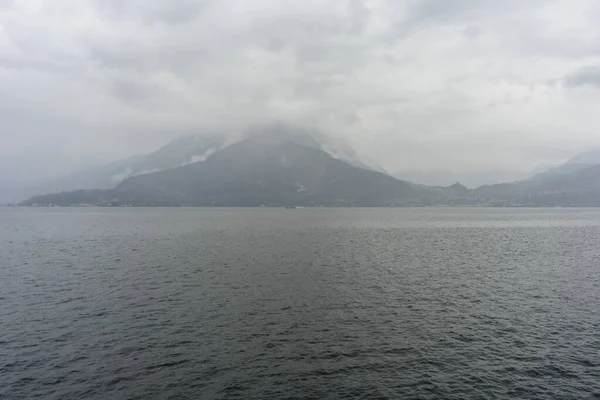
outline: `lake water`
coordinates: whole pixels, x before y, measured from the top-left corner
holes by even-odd
[[[0,208],[0,399],[201,399],[444,398],[569,399],[600,398],[600,210],[532,209],[34,209]]]

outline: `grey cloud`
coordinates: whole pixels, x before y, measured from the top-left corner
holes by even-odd
[[[592,1],[582,0],[571,3],[558,1],[534,0],[529,1],[509,0],[500,2],[492,0],[458,0],[454,1],[436,0],[414,0],[406,13],[406,18],[399,20],[396,24],[398,31],[403,33],[435,27],[461,27],[464,34],[468,39],[478,39],[487,34],[495,35],[509,47],[522,54],[533,54],[568,58],[600,54],[600,38],[596,34],[590,35],[590,29],[600,18],[600,4]],[[556,12],[558,18],[563,17],[560,13],[569,9],[576,9],[577,3],[590,18],[586,21],[578,21],[579,25],[565,24],[564,29],[559,29],[553,24],[548,24],[549,12]],[[583,22],[591,25],[588,27],[582,26]]]
[[[449,24],[473,22],[480,24],[484,24],[490,20],[510,18],[516,14],[520,14],[529,10],[534,10],[545,3],[548,4],[546,0],[532,0],[525,2],[518,0],[507,0],[500,2],[493,0],[455,0],[451,1],[441,0],[412,0],[411,5],[409,9],[407,21],[409,25],[419,25],[424,23],[433,24]]]
[[[351,0],[348,5],[348,10],[350,17],[350,26],[349,33],[354,34],[359,34],[363,32],[369,20],[370,15],[370,11],[365,5],[364,0]]]
[[[23,58],[17,59],[0,55],[0,67],[8,69],[18,70],[27,69],[40,71],[55,74],[76,74],[81,70],[75,66],[47,60],[25,59]]]
[[[600,88],[600,64],[595,66],[589,66],[578,69],[578,70],[564,79],[564,84],[568,87],[577,87],[588,86],[593,87]]]
[[[138,103],[142,101],[147,100],[159,96],[163,92],[155,85],[142,83],[129,80],[120,80],[114,82],[111,89],[112,93],[117,97],[127,102],[134,102]]]
[[[489,6],[489,2],[478,0],[456,0],[452,1],[438,0],[417,0],[412,3],[411,11],[408,18],[410,25],[418,24],[424,21],[437,22],[450,20],[450,21],[467,16],[482,10]]]
[[[362,153],[376,158],[390,170],[439,167],[498,168],[506,164],[508,156],[494,155],[497,147],[523,156],[512,163],[525,170],[548,155],[547,146],[563,149],[600,145],[597,135],[583,120],[600,122],[589,99],[550,83],[563,76],[565,87],[598,86],[598,69],[588,68],[600,48],[600,6],[591,0],[516,1],[444,0],[301,0],[205,1],[177,0],[97,0],[90,2],[74,0],[30,2],[22,0],[0,10],[0,106],[6,111],[0,117],[3,124],[10,113],[12,130],[0,132],[4,146],[0,146],[0,156],[7,168],[36,164],[36,171],[44,171],[40,148],[52,148],[61,157],[55,157],[56,171],[72,167],[83,158],[101,160],[148,150],[182,132],[201,132],[205,128],[229,130],[276,119],[313,126],[348,138]],[[19,119],[45,122],[33,124],[19,123]],[[34,152],[26,143],[41,143]]]
[[[176,25],[189,23],[195,20],[204,10],[210,6],[211,1],[200,1],[184,0],[186,1],[166,2],[160,3],[160,6],[149,10],[145,16],[147,23],[159,22]]]
[[[161,23],[169,25],[178,25],[192,22],[214,3],[216,0],[173,0],[169,1],[155,0],[131,0],[127,1],[113,0],[96,0],[94,3],[99,11],[107,18],[114,19],[119,21],[130,20],[145,24],[150,24]]]
[[[5,9],[10,9],[14,7],[15,5],[16,0],[2,0],[4,1],[0,1],[0,10]]]

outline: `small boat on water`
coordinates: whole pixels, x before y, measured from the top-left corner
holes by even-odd
[[[289,209],[295,209],[298,207],[294,206],[287,206],[284,208]]]

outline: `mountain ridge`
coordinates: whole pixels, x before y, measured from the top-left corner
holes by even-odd
[[[28,205],[49,203],[63,205],[92,203],[146,205],[221,205],[225,206],[246,205],[254,206],[269,205],[281,206],[286,204],[305,205],[372,205],[381,206],[407,202],[417,202],[419,198],[424,197],[425,191],[407,182],[400,181],[386,174],[355,166],[333,157],[323,150],[305,146],[284,138],[277,141],[258,135],[230,145],[201,162],[128,178],[121,182],[115,189],[103,191],[77,191],[34,197],[24,203]]]
[[[189,206],[279,206],[291,204],[309,206],[430,206],[434,205],[511,206],[600,206],[600,165],[567,163],[524,180],[482,186],[470,189],[460,182],[442,186],[428,186],[397,179],[385,173],[379,172],[355,159],[355,153],[347,152],[344,157],[327,150],[326,142],[309,130],[272,127],[266,129],[249,132],[240,139],[227,142],[203,140],[200,147],[191,145],[200,139],[184,137],[169,143],[172,148],[184,150],[173,152],[179,155],[165,165],[176,163],[175,167],[126,176],[113,188],[81,189],[31,197],[20,204],[90,205]],[[169,158],[160,156],[160,150],[172,155],[168,145],[153,153],[161,160]],[[185,151],[184,162],[179,162]]]
[[[137,155],[107,163],[89,167],[76,171],[60,178],[46,180],[34,185],[19,189],[17,185],[5,185],[11,192],[11,196],[6,196],[12,199],[18,198],[23,199],[43,193],[52,193],[82,189],[112,189],[125,179],[130,177],[177,167],[203,161],[214,153],[230,145],[253,136],[258,136],[274,140],[281,138],[288,138],[305,145],[323,150],[327,152],[334,157],[360,167],[387,173],[383,168],[363,162],[351,146],[341,140],[312,129],[307,129],[282,123],[274,123],[256,126],[240,133],[206,132],[199,134],[190,134],[178,137],[170,141],[153,152]]]

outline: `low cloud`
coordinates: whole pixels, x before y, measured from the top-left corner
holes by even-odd
[[[600,138],[592,127],[600,123],[594,104],[600,101],[600,93],[576,90],[582,86],[599,87],[598,51],[600,47],[600,4],[590,0],[517,1],[373,0],[306,0],[206,1],[176,0],[88,1],[15,0],[0,3],[0,103],[3,128],[0,134],[0,168],[26,176],[57,175],[77,167],[151,150],[183,132],[230,131],[276,119],[306,125],[346,138],[365,156],[375,158],[387,169],[531,169],[538,163],[551,163],[600,144]]]
[[[567,87],[582,87],[587,86],[595,88],[600,88],[600,65],[596,65],[582,68],[576,71],[572,74],[565,78],[564,82]]]

